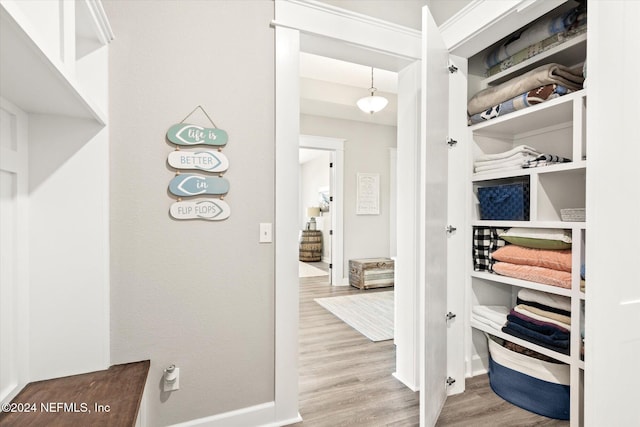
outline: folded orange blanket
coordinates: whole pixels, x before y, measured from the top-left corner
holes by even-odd
[[[571,287],[571,273],[542,267],[523,265],[518,265],[505,262],[496,262],[493,267],[493,271],[501,275],[553,286],[570,289]]]
[[[491,254],[492,257],[497,260],[520,265],[527,265],[541,267],[570,272],[572,263],[571,250],[561,250],[533,249],[511,244],[500,248]]]

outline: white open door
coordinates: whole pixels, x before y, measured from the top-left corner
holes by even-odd
[[[422,331],[421,354],[421,390],[420,401],[422,426],[431,426],[435,424],[446,399],[447,359],[446,326],[447,264],[447,189],[448,147],[447,143],[449,78],[448,63],[449,55],[437,26],[427,7],[424,7],[422,25],[422,84],[421,173],[421,205],[422,209],[421,258],[423,267],[420,273],[424,291],[421,296],[421,327]]]
[[[611,2],[589,1],[589,42],[587,48],[587,75],[588,107],[587,111],[588,165],[586,174],[587,196],[587,229],[585,237],[587,283],[586,294],[584,394],[584,423],[585,427],[610,426],[640,426],[640,418],[638,386],[640,379],[638,364],[640,358],[640,272],[638,268],[638,243],[640,232],[637,226],[624,226],[626,218],[633,218],[628,224],[635,223],[640,207],[638,192],[640,173],[637,162],[640,157],[640,128],[637,121],[640,116],[638,72],[640,61],[638,54],[640,2],[629,0]]]

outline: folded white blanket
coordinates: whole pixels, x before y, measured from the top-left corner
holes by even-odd
[[[520,145],[515,147],[510,150],[501,153],[491,154],[487,154],[481,155],[475,158],[475,162],[479,162],[497,160],[501,160],[506,159],[516,154],[521,153],[527,153],[537,155],[543,154],[531,147],[524,145]]]
[[[505,324],[510,310],[505,306],[488,306],[478,305],[472,307],[472,318],[479,322],[490,326],[497,330],[501,330]]]
[[[518,291],[518,298],[519,298],[525,301],[534,302],[551,307],[569,312],[571,312],[571,301],[569,297],[551,294],[545,292],[524,288],[523,288]]]
[[[517,166],[521,167],[529,160],[536,158],[536,155],[528,155],[524,153],[519,153],[507,159],[482,162],[476,162],[474,165],[474,170],[477,172],[499,169],[512,166]]]
[[[507,157],[501,159],[489,160],[477,160],[474,162],[474,166],[482,167],[487,166],[500,165],[514,160],[518,160],[522,162],[531,160],[540,157],[537,154],[526,151],[527,152],[519,152]]]

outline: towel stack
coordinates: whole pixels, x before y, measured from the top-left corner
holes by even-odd
[[[474,162],[474,173],[482,173],[515,170],[526,168],[538,167],[571,161],[571,159],[566,158],[555,155],[541,153],[532,147],[524,145],[519,145],[505,152],[493,154],[485,154],[477,157]]]
[[[490,255],[494,261],[492,271],[501,275],[562,288],[570,289],[572,284],[571,273],[572,267],[571,238],[562,230],[548,229],[550,230],[521,228],[514,228],[500,234],[500,238],[512,243],[498,249]],[[548,241],[542,238],[549,237]],[[565,239],[563,240],[552,240],[550,239]]]
[[[571,323],[571,303],[569,298],[528,289],[522,289],[518,292],[517,305],[508,313],[506,325],[502,328],[503,332],[552,350],[565,354],[569,354]]]
[[[505,326],[509,312],[509,308],[505,306],[497,306],[493,305],[491,306],[477,305],[472,308],[472,319],[482,324],[492,327],[493,329],[500,330]]]

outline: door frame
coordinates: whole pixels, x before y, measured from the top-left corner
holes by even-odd
[[[421,58],[421,37],[418,31],[318,2],[291,0],[275,0],[275,20],[271,23],[275,30],[275,65],[276,71],[275,100],[275,160],[276,164],[275,185],[275,414],[275,420],[288,420],[299,419],[298,408],[298,350],[299,296],[297,266],[298,211],[299,197],[297,188],[299,181],[298,155],[300,126],[299,121],[299,56],[302,45],[303,51],[353,62],[362,61],[368,65],[397,72]],[[412,283],[409,287],[420,287],[421,283]],[[417,324],[406,326],[417,328]]]
[[[7,115],[5,125],[10,127],[10,137],[15,146],[0,147],[0,171],[13,175],[14,180],[8,184],[12,186],[10,197],[0,200],[0,214],[11,212],[9,219],[2,218],[3,251],[8,250],[3,260],[9,265],[3,265],[0,280],[0,325],[3,329],[0,333],[0,353],[11,383],[3,384],[0,390],[0,401],[6,403],[12,400],[29,381],[29,280],[28,197],[29,189],[28,124],[29,118],[26,112],[4,98],[0,97],[0,109]]]
[[[332,264],[331,273],[331,284],[340,286],[349,285],[348,279],[344,274],[344,234],[343,219],[344,163],[344,144],[346,140],[338,138],[320,136],[304,135],[300,135],[299,142],[299,148],[306,148],[327,151],[333,153],[333,167],[331,168],[330,189],[333,200],[331,204],[331,228],[333,231],[331,242],[331,260]]]

